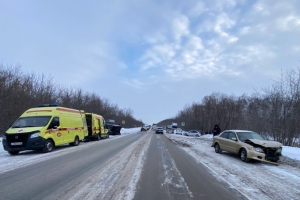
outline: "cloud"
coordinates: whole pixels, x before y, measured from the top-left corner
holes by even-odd
[[[29,71],[42,72],[47,74],[54,73],[54,79],[61,84],[78,86],[97,91],[107,97],[118,100],[120,95],[110,92],[122,88],[124,98],[119,103],[128,107],[132,101],[126,96],[134,96],[145,91],[162,92],[160,99],[167,98],[169,93],[179,96],[174,87],[186,92],[186,96],[198,98],[215,90],[248,92],[253,89],[253,85],[258,84],[266,85],[268,80],[275,80],[281,70],[298,64],[300,48],[300,1],[296,0],[282,1],[264,0],[248,1],[226,0],[196,1],[192,0],[180,1],[143,1],[133,0],[129,2],[122,2],[113,0],[112,2],[98,1],[90,1],[85,4],[75,3],[70,6],[69,2],[41,2],[35,5],[33,10],[32,4],[26,4],[6,3],[1,9],[0,24],[3,30],[0,34],[0,55],[4,63],[20,63]],[[192,92],[203,87],[197,96]],[[110,87],[98,87],[107,83]],[[167,90],[158,90],[165,87]],[[185,99],[180,102],[189,101]],[[150,98],[145,96],[145,100]],[[179,103],[174,101],[174,105]]]
[[[189,20],[186,16],[182,15],[177,16],[175,19],[174,19],[172,23],[173,27],[173,32],[175,40],[179,40],[181,37],[189,34]]]
[[[300,28],[300,16],[289,15],[283,18],[278,19],[277,21],[277,25],[280,30],[285,31],[290,31],[298,28],[299,30]]]
[[[142,89],[145,84],[137,79],[133,79],[129,80],[130,79],[127,79],[123,81],[123,83],[129,86],[133,87],[137,89]]]
[[[238,39],[237,37],[231,36],[226,32],[226,29],[230,29],[231,28],[235,25],[235,21],[229,18],[229,16],[225,13],[221,13],[217,18],[215,24],[214,31],[220,35],[222,37],[227,38],[227,39],[229,43],[237,41]]]

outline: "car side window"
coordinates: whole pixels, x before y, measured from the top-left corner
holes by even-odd
[[[228,137],[229,132],[223,132],[220,136],[220,137],[225,138],[227,139]]]
[[[228,139],[232,140],[230,139],[235,138],[236,138],[236,137],[235,133],[231,132],[229,132],[228,137]]]

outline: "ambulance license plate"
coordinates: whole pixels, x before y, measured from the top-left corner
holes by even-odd
[[[14,142],[10,144],[13,146],[22,145],[22,142]]]

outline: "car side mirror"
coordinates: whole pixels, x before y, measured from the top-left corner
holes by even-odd
[[[234,137],[230,139],[233,139],[231,140],[237,141],[237,138]]]

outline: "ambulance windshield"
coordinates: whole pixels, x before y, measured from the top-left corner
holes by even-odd
[[[35,116],[33,117],[23,117],[18,119],[12,126],[12,128],[18,128],[35,127],[43,127],[47,125],[51,117],[52,116]]]

